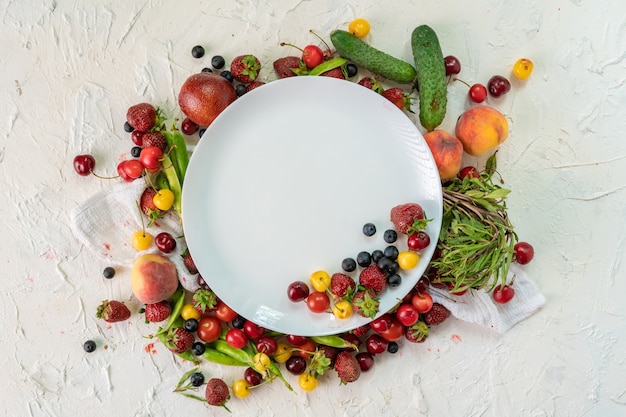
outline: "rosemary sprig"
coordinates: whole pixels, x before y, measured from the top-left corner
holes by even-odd
[[[440,256],[434,258],[431,264],[442,282],[452,283],[452,291],[457,292],[472,288],[492,290],[499,283],[505,284],[506,279],[513,256],[513,248],[517,238],[507,214],[505,200],[510,191],[493,182],[492,178],[496,170],[495,154],[488,159],[485,170],[479,173],[478,178],[454,179],[443,187],[443,218],[438,244]]]

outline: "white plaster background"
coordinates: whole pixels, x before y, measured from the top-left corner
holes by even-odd
[[[126,269],[109,282],[100,277],[105,265],[80,245],[69,230],[69,210],[111,182],[75,175],[71,159],[78,153],[93,153],[100,172],[114,174],[116,164],[132,146],[123,128],[126,107],[144,100],[174,111],[178,88],[187,76],[201,69],[215,53],[228,59],[242,53],[255,53],[266,66],[260,78],[271,79],[271,61],[292,52],[277,46],[282,40],[304,45],[313,41],[309,28],[325,35],[360,15],[373,24],[368,43],[411,62],[409,34],[417,24],[428,23],[438,32],[444,53],[456,55],[464,65],[460,76],[469,82],[486,82],[492,74],[509,75],[514,60],[525,55],[535,62],[535,71],[526,83],[514,82],[511,94],[489,103],[505,111],[511,123],[511,135],[498,154],[500,171],[513,192],[509,199],[510,213],[521,239],[534,243],[537,258],[525,268],[547,298],[546,307],[502,336],[452,319],[438,328],[424,345],[403,345],[399,355],[385,355],[358,382],[341,388],[333,377],[311,393],[290,394],[279,384],[272,384],[244,399],[229,403],[234,415],[275,416],[626,416],[626,268],[624,264],[626,217],[626,4],[621,0],[485,0],[469,2],[435,0],[359,1],[182,1],[0,0],[0,172],[1,178],[0,283],[0,397],[5,416],[156,416],[229,414],[171,392],[178,378],[188,368],[157,344],[157,354],[146,354],[140,316],[110,328],[94,318],[95,307],[104,298],[118,298],[133,305]],[[451,130],[466,104],[466,88],[459,82],[449,87],[450,107],[442,128]],[[206,376],[222,376],[231,381],[238,373],[227,368],[206,366]],[[190,49],[200,43],[208,50],[203,62],[191,57]],[[99,350],[87,355],[81,346],[89,337],[98,340]]]

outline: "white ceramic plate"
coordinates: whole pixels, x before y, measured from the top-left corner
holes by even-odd
[[[334,334],[355,328],[370,321],[357,315],[345,320],[336,319],[332,314],[316,314],[309,311],[305,303],[292,303],[287,296],[287,286],[296,279],[308,282],[310,273],[322,269],[330,273],[341,272],[341,261],[364,250],[384,249],[383,231],[393,226],[388,217],[392,207],[409,202],[421,203],[430,221],[427,231],[435,243],[441,223],[442,194],[438,172],[426,143],[413,122],[387,99],[355,83],[326,77],[301,76],[271,82],[244,95],[222,112],[206,131],[192,155],[185,179],[182,202],[184,233],[190,251],[203,278],[222,300],[241,315],[264,327],[284,333],[308,336]],[[392,308],[415,284],[426,268],[434,249],[433,243],[422,254],[418,267],[404,274],[400,287],[386,289],[381,298],[381,314]],[[362,235],[362,225],[373,222],[379,231],[372,237]],[[399,239],[398,249],[406,248],[406,239]],[[358,281],[358,269],[352,276]]]

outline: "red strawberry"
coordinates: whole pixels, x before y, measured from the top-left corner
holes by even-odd
[[[188,250],[186,250],[183,255],[183,262],[190,274],[194,275],[198,273],[199,272],[192,257]]]
[[[343,79],[345,80],[345,76],[342,69],[340,67],[336,67],[338,68],[335,68],[320,74],[320,76],[325,76],[334,78]]]
[[[373,77],[363,77],[358,83],[358,84],[374,91],[378,93],[382,93],[384,89],[382,85]]]
[[[170,329],[167,333],[165,339],[165,344],[168,349],[173,352],[178,354],[183,353],[189,350],[192,346],[195,340],[194,334],[181,327],[176,327]]]
[[[129,318],[131,314],[130,310],[122,303],[118,301],[112,300],[105,300],[97,307],[96,316],[97,318],[101,318],[107,322],[112,323],[116,322],[123,321]]]
[[[420,205],[416,203],[407,203],[405,204],[399,205],[392,208],[390,214],[390,219],[399,233],[408,234],[414,227],[414,222],[425,219],[424,211]]]
[[[163,212],[154,205],[153,199],[156,194],[156,190],[151,187],[147,187],[143,192],[140,198],[140,207],[142,212],[148,217],[149,221],[148,227],[150,226],[159,218],[163,215]]]
[[[153,323],[160,322],[165,320],[171,315],[172,308],[168,301],[164,300],[159,302],[145,305],[145,313],[146,321]]]
[[[143,135],[142,140],[142,147],[145,148],[150,146],[154,146],[158,148],[163,152],[165,152],[167,148],[167,142],[164,136],[161,132],[157,131],[150,131],[152,132],[147,132]]]
[[[336,273],[331,276],[330,292],[337,297],[341,298],[346,296],[352,293],[356,287],[355,281],[350,277],[344,274],[340,273]]]
[[[192,304],[195,309],[201,314],[206,314],[216,309],[217,303],[217,297],[214,292],[208,289],[198,288],[194,293],[192,299]]]
[[[440,324],[446,320],[452,313],[443,305],[438,303],[434,303],[431,309],[427,312],[423,314],[423,319],[426,324],[430,326]]]
[[[386,98],[392,102],[396,106],[401,109],[410,111],[411,107],[411,101],[409,96],[401,88],[395,87],[394,88],[390,88],[382,92],[382,96]]]
[[[217,378],[211,378],[207,383],[205,393],[205,397],[208,404],[216,406],[224,406],[226,409],[225,404],[230,397],[229,389],[225,382],[221,379]]]
[[[354,297],[352,302],[355,312],[360,315],[364,317],[373,319],[379,311],[379,300],[376,295],[374,291],[370,290],[364,290],[356,293]]]
[[[234,79],[242,83],[250,83],[256,79],[261,68],[260,61],[253,55],[250,54],[246,55],[241,55],[234,58],[230,66],[230,71]]]
[[[273,66],[278,78],[285,78],[294,76],[298,75],[298,70],[303,70],[301,69],[306,68],[301,58],[294,56],[289,56],[280,58],[273,62]]]
[[[155,125],[157,117],[156,109],[150,103],[142,103],[129,107],[126,117],[127,121],[135,130],[144,132],[149,130]]]
[[[248,92],[265,84],[264,82],[258,81],[254,81],[247,85],[247,89],[246,91]]]
[[[365,324],[352,330],[351,332],[355,335],[359,337],[361,337],[365,335],[370,330],[370,326],[369,324]]]
[[[356,381],[360,376],[361,372],[360,367],[357,360],[354,355],[346,351],[345,351],[338,354],[335,360],[335,369],[340,379],[342,384],[345,384]]]
[[[372,264],[362,270],[359,276],[359,284],[364,287],[372,290],[378,293],[383,291],[386,287],[387,280],[385,274],[376,264]]]
[[[429,329],[426,323],[422,321],[419,321],[411,326],[406,328],[405,333],[405,338],[409,341],[415,343],[420,343],[424,342],[427,338],[429,334]]]

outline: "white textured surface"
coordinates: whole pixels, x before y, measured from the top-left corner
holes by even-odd
[[[499,153],[499,171],[513,191],[509,199],[510,213],[521,239],[534,243],[536,260],[524,268],[548,298],[545,308],[503,335],[451,320],[439,327],[424,345],[404,345],[397,356],[385,355],[356,383],[340,388],[333,377],[311,393],[288,394],[280,384],[271,384],[242,401],[232,401],[233,415],[358,416],[620,416],[626,414],[625,263],[626,143],[622,137],[625,130],[626,4],[620,0],[593,2],[578,0],[549,2],[537,1],[397,1],[392,9],[376,1],[308,1],[256,2],[105,2],[79,1],[0,1],[0,170],[4,183],[0,212],[4,219],[0,257],[3,267],[0,309],[0,366],[4,371],[0,393],[6,416],[63,416],[88,413],[94,416],[164,416],[207,413],[229,415],[170,391],[187,367],[157,344],[155,354],[145,353],[147,329],[137,317],[120,325],[106,326],[94,317],[95,306],[104,298],[118,298],[132,304],[127,270],[121,269],[112,282],[101,279],[103,264],[77,242],[69,228],[69,211],[96,191],[111,186],[109,181],[76,176],[71,165],[74,154],[93,153],[101,171],[114,175],[116,163],[131,147],[122,126],[127,106],[145,100],[174,111],[178,87],[190,73],[200,70],[214,53],[230,58],[243,53],[255,53],[266,67],[260,77],[269,79],[271,61],[292,52],[277,46],[282,40],[302,45],[314,41],[307,29],[325,34],[359,16],[369,19],[373,28],[367,42],[410,62],[409,32],[417,25],[425,22],[437,30],[445,54],[454,54],[463,62],[462,78],[470,82],[486,82],[493,73],[508,75],[515,59],[524,55],[534,60],[536,69],[527,83],[513,82],[513,92],[492,103],[508,115],[512,134]],[[450,130],[465,105],[466,88],[460,83],[449,86],[450,108],[443,127]],[[207,57],[202,63],[190,57],[191,46],[200,43],[207,47]],[[206,376],[235,377],[229,369],[206,366]],[[81,343],[91,337],[101,345],[96,353],[84,354]]]

